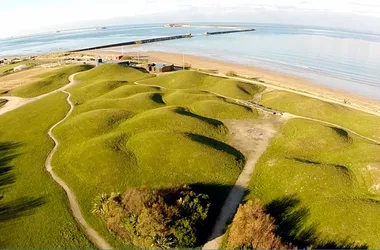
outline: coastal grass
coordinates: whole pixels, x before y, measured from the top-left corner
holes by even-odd
[[[105,224],[101,219],[90,212],[95,197],[102,193],[122,192],[131,187],[168,187],[187,184],[207,189],[213,188],[214,193],[218,193],[219,202],[224,200],[244,166],[245,159],[241,153],[226,143],[228,130],[221,121],[217,120],[212,116],[236,118],[237,116],[252,119],[257,118],[257,113],[229,102],[210,93],[189,90],[191,102],[186,98],[186,90],[180,91],[181,95],[175,96],[177,91],[158,87],[136,85],[135,81],[141,82],[156,79],[151,75],[136,69],[118,65],[103,65],[75,76],[79,83],[68,90],[72,95],[72,100],[75,105],[74,111],[67,121],[56,128],[54,132],[61,145],[53,159],[54,170],[73,190],[77,197],[86,220],[115,247],[131,247],[128,243],[122,241],[109,233]],[[202,109],[197,100],[201,102],[211,101],[209,109]]]
[[[364,246],[377,249],[380,245],[380,217],[379,180],[374,179],[370,173],[380,171],[380,145],[365,140],[344,130],[301,119],[294,119],[287,122],[284,126],[279,137],[273,140],[270,145],[257,164],[249,185],[250,193],[248,198],[253,199],[257,198],[267,205],[268,211],[277,219],[278,231],[284,239],[296,243],[300,247],[305,247],[311,244],[317,247],[323,247]]]
[[[298,115],[308,117],[325,121],[339,125],[350,129],[360,134],[376,140],[380,140],[380,126],[376,126],[380,123],[380,117],[353,109],[337,104],[331,103],[301,95],[284,91],[272,91],[263,95],[260,103],[265,106]]]
[[[27,61],[23,61],[15,63],[3,65],[0,66],[0,76],[15,72],[13,71],[13,67],[14,68],[21,65],[25,65],[26,67],[31,68],[39,64],[35,61],[29,60],[25,60]]]
[[[68,66],[58,70],[51,72],[43,74],[40,76],[42,79],[37,81],[17,88],[11,91],[12,95],[26,98],[30,97],[34,97],[51,92],[64,86],[69,83],[68,77],[72,74],[90,69],[93,66],[85,65],[77,65],[73,66]]]
[[[158,76],[158,77],[143,81],[140,81],[141,84],[154,85],[158,85],[166,88],[173,89],[188,89],[208,91],[211,92],[228,97],[249,100],[253,99],[254,95],[263,91],[265,87],[259,85],[243,82],[236,80],[226,78],[207,75],[200,72],[192,71],[182,71],[174,73]]]
[[[64,117],[69,108],[65,100],[67,95],[59,93],[42,99],[1,116],[0,123],[1,130],[0,137],[0,188],[1,192],[0,205],[0,247],[6,248],[93,248],[92,244],[88,241],[72,215],[65,192],[53,181],[44,166],[46,158],[53,147],[53,142],[47,137],[47,131],[51,126]],[[5,152],[7,145],[14,145],[11,152]]]
[[[4,99],[0,99],[0,108],[5,105],[8,101],[9,100]]]

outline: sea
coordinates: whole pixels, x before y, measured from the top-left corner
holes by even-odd
[[[216,25],[209,23],[192,23],[195,27],[179,27],[167,28],[162,24],[129,25],[106,27],[105,29],[93,28],[60,31],[13,38],[0,39],[0,57],[35,55],[39,54],[79,49],[89,47],[160,37],[177,35],[192,34],[193,38],[166,41],[122,48],[126,52],[136,52],[159,51],[177,53],[181,53],[258,67],[305,78],[316,84],[346,91],[380,101],[380,34],[326,28],[275,24],[241,23],[216,24],[229,26],[233,25],[256,29],[255,31],[211,36],[204,36],[205,32],[220,31],[224,29],[209,28],[198,26]]]

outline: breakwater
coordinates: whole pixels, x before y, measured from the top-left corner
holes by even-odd
[[[132,41],[119,43],[104,45],[93,47],[86,48],[69,51],[70,52],[80,52],[90,50],[103,49],[108,48],[121,46],[125,46],[139,44],[143,44],[157,42],[171,40],[187,38],[191,38],[192,36],[191,34],[187,34],[185,35],[181,35],[165,37],[153,38],[141,40]]]
[[[255,29],[241,29],[239,30],[234,30],[224,31],[210,32],[206,32],[203,34],[208,35],[214,35],[227,34],[232,33],[247,32],[255,31]]]

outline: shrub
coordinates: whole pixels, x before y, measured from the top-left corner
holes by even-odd
[[[103,194],[98,196],[95,200],[92,212],[102,217],[106,222],[109,230],[135,246],[141,248],[187,248],[196,246],[198,237],[197,232],[207,217],[208,211],[210,206],[208,196],[203,194],[196,194],[187,186],[168,189],[129,189],[122,195],[113,192],[111,195]]]
[[[289,249],[290,247],[281,243],[281,239],[273,232],[275,228],[274,219],[265,213],[264,208],[258,200],[253,201],[249,200],[246,204],[240,206],[234,218],[228,239],[227,248],[238,248],[261,249]]]
[[[229,71],[225,73],[226,76],[235,77],[239,76],[233,71]]]

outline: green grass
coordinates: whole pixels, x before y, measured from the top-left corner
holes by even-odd
[[[75,220],[72,216],[65,193],[50,177],[44,165],[47,156],[54,144],[47,136],[48,128],[64,117],[69,108],[65,100],[66,94],[56,94],[27,105],[1,116],[0,123],[1,130],[0,137],[0,143],[12,142],[20,144],[11,154],[16,154],[7,165],[2,156],[5,147],[0,147],[0,186],[2,198],[0,200],[0,247],[5,248],[88,248],[92,247]],[[6,177],[15,183],[4,185]]]
[[[34,61],[23,61],[21,62],[10,64],[8,64],[0,66],[0,76],[1,76],[8,73],[13,73],[13,68],[18,67],[16,66],[24,65],[30,68],[35,66],[39,64],[38,63]]]
[[[284,229],[289,232],[289,228],[309,229],[313,228],[321,234],[317,237],[317,243],[322,244],[328,241],[340,242],[347,238],[352,242],[359,244],[366,244],[372,248],[378,248],[380,244],[380,212],[380,203],[379,194],[374,192],[370,187],[374,184],[369,171],[369,166],[380,162],[380,146],[362,139],[343,130],[322,125],[314,122],[299,119],[295,119],[286,123],[281,132],[280,136],[272,141],[269,147],[259,161],[249,185],[251,193],[249,198],[260,198],[266,205],[277,199],[277,204],[283,209],[295,207],[299,209],[303,207],[307,213],[300,213],[296,216],[287,217],[289,227]],[[296,200],[293,204],[289,200]]]
[[[72,74],[83,71],[87,70],[92,67],[88,65],[76,65],[74,66],[70,66],[41,75],[40,77],[45,79],[43,79],[12,90],[12,95],[22,97],[33,97],[48,93],[64,86],[69,83],[68,77]]]
[[[358,133],[373,139],[380,140],[380,126],[375,125],[380,123],[380,117],[363,112],[348,108],[342,105],[325,102],[320,100],[284,91],[274,91],[264,94],[260,103],[265,106],[302,116],[323,120],[348,128]]]
[[[0,108],[5,105],[8,101],[9,100],[4,99],[0,99]]]
[[[247,100],[253,99],[254,95],[263,91],[266,88],[262,86],[221,77],[209,76],[209,75],[194,71],[181,71],[175,73],[164,75],[154,78],[147,80],[139,82],[143,84],[158,85],[166,88],[175,89],[191,89],[209,91],[225,96],[235,98]]]
[[[91,225],[111,242],[114,247],[124,247],[129,246],[110,234],[101,219],[90,213],[94,198],[99,194],[125,190],[129,187],[168,187],[180,184],[199,184],[220,190],[217,199],[223,200],[238,176],[244,164],[244,158],[242,154],[225,143],[228,130],[221,121],[216,120],[212,117],[236,118],[235,112],[241,117],[252,119],[257,118],[257,113],[211,94],[192,90],[187,100],[185,91],[168,90],[160,88],[135,85],[133,82],[154,77],[135,69],[117,65],[104,65],[80,74],[75,78],[81,82],[69,90],[76,105],[72,116],[54,131],[61,145],[52,161],[56,171],[75,192],[85,217]],[[202,105],[211,105],[204,109]]]

